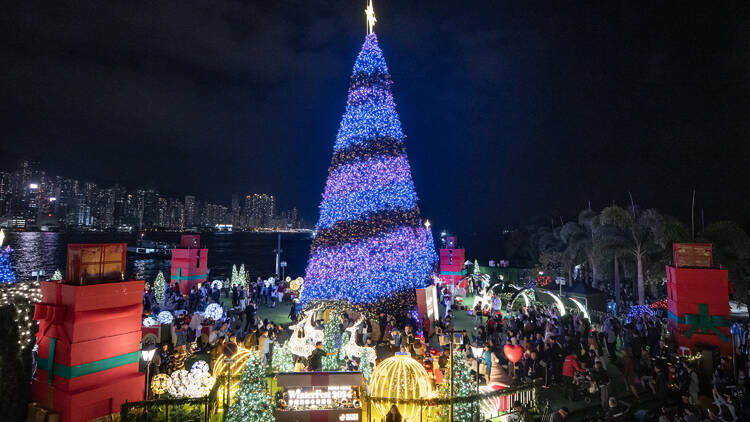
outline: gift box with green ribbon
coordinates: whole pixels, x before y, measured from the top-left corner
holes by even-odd
[[[62,282],[42,282],[42,301],[36,305],[34,318],[40,322],[37,342],[38,346],[37,373],[32,388],[34,400],[60,413],[62,422],[85,421],[117,412],[122,402],[142,400],[143,394],[143,374],[138,371],[140,355],[142,300],[144,281],[109,282],[101,284],[74,285]]]
[[[728,275],[726,270],[714,268],[682,268],[666,266],[667,286],[668,327],[671,335],[678,346],[690,347],[695,352],[705,345],[718,347],[724,355],[731,353],[729,310]]]

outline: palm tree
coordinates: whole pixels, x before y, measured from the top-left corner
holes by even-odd
[[[584,241],[583,248],[587,261],[591,270],[591,284],[593,285],[597,280],[597,263],[602,253],[602,246],[599,241],[599,232],[602,227],[600,221],[599,214],[589,207],[579,213],[578,220],[579,226],[583,229],[587,239]]]
[[[613,224],[602,224],[598,231],[597,240],[603,253],[611,254],[613,263],[614,287],[615,300],[618,305],[621,304],[621,290],[620,257],[630,252],[628,248],[629,243],[625,232],[617,226]],[[600,216],[600,221],[604,220]]]
[[[640,212],[634,204],[629,211],[617,206],[613,206],[603,209],[600,215],[600,220],[602,224],[611,226],[620,231],[619,235],[626,240],[626,246],[635,259],[636,264],[638,299],[640,305],[645,304],[644,259],[651,253],[658,249],[657,240],[659,234],[663,232],[664,220],[656,210],[650,209]]]
[[[585,230],[577,222],[567,222],[560,228],[559,237],[565,245],[562,255],[564,264],[568,271],[568,278],[572,283],[572,276],[574,267],[582,262],[586,261],[586,254],[589,244],[589,240]]]
[[[715,261],[729,272],[728,276],[735,289],[735,298],[742,302],[747,302],[748,281],[750,277],[750,238],[746,232],[734,222],[728,221],[720,221],[707,226],[699,235],[699,239],[712,242]]]

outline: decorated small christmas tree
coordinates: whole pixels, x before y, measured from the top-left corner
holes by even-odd
[[[461,351],[455,350],[453,357],[453,369],[452,373],[453,379],[453,397],[456,398],[470,396],[475,393],[475,381],[472,377],[466,359]],[[454,403],[453,410],[453,420],[460,422],[473,422],[476,409],[471,407],[479,405],[470,403]],[[441,398],[451,398],[450,384],[451,372],[449,363],[446,369],[444,381],[439,388]],[[444,412],[445,415],[449,417],[450,407],[445,405]]]
[[[238,393],[233,397],[233,401],[226,415],[225,421],[236,422],[272,422],[275,420],[273,403],[267,389],[267,381],[263,366],[257,354],[253,352],[249,356],[241,376]]]
[[[282,345],[278,342],[274,344],[272,356],[272,366],[276,371],[281,372],[289,372],[293,371],[294,367],[293,355],[292,354],[290,346],[289,348],[288,342]]]
[[[427,286],[436,258],[431,231],[423,226],[414,185],[404,143],[404,136],[391,90],[391,78],[376,35],[370,32],[366,38],[353,68],[346,107],[336,139],[327,182],[324,189],[319,218],[306,271],[304,292],[300,296],[303,305],[315,300],[345,300],[355,304],[374,304],[392,314],[404,312],[415,304],[415,289]]]
[[[56,269],[52,276],[51,275],[50,281],[57,281],[62,280],[63,277],[61,271],[58,269]]]
[[[234,287],[234,285],[238,284],[239,277],[237,268],[236,264],[232,266],[232,270],[230,282],[230,287]]]
[[[165,298],[165,285],[166,281],[163,272],[160,271],[157,276],[153,284],[154,294],[155,301],[159,304],[164,304]]]
[[[323,343],[323,350],[329,353],[338,351],[337,338],[341,333],[341,313],[337,310],[332,310],[328,320],[325,325]],[[338,354],[334,355],[322,357],[322,369],[325,371],[334,371],[339,370],[341,365]]]
[[[366,380],[370,380],[372,373],[373,368],[373,364],[369,357],[369,353],[366,352],[366,350],[363,350],[360,359],[358,368],[362,373]]]
[[[0,283],[12,283],[16,281],[16,277],[10,260],[10,256],[13,250],[9,245],[3,249],[0,249]]]
[[[243,288],[247,290],[249,286],[248,285],[248,277],[249,279],[247,272],[246,273],[244,262],[243,265],[242,263],[238,272],[238,284],[240,284]]]

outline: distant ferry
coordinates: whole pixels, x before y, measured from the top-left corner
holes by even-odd
[[[136,246],[128,246],[127,251],[129,255],[131,254],[143,256],[171,256],[171,250],[177,246],[165,242],[141,239],[137,241]]]

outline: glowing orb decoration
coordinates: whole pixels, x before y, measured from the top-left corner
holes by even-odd
[[[223,284],[221,280],[215,280],[211,283],[211,287],[214,288],[219,289],[219,290],[223,288]]]
[[[194,362],[191,368],[191,373],[193,374],[208,373],[209,371],[209,366],[207,362],[202,360],[201,360]]]
[[[302,277],[298,277],[290,282],[290,290],[294,292],[298,292],[304,283],[304,279]]]
[[[163,374],[158,374],[151,378],[151,389],[155,394],[159,395],[164,393],[168,390],[171,383],[171,379],[170,379],[169,375],[161,373]]]
[[[207,306],[205,311],[204,316],[208,318],[212,318],[213,320],[217,321],[221,319],[223,315],[223,310],[221,306],[217,303],[212,303]]]
[[[157,320],[151,317],[146,317],[148,318],[144,318],[142,324],[143,327],[151,327],[155,326],[159,324]]]
[[[199,373],[190,373],[190,382],[186,390],[185,395],[191,398],[198,398],[207,396],[210,392],[214,385],[216,380],[212,375],[206,372]]]
[[[161,324],[163,324],[167,325],[172,323],[174,319],[174,318],[171,312],[167,311],[163,311],[158,314],[157,319]]]
[[[370,394],[375,397],[389,398],[399,400],[428,399],[432,394],[430,379],[423,365],[405,353],[396,353],[394,356],[386,359],[376,366],[372,373],[370,384]],[[384,401],[374,402],[375,409],[381,418],[385,418],[392,405],[396,404],[404,422],[415,421],[419,420],[421,406],[413,404],[401,404]]]
[[[175,397],[182,397],[186,396],[189,387],[191,383],[191,375],[188,371],[184,370],[177,370],[171,374],[170,379],[170,384],[167,390],[169,394]]]

